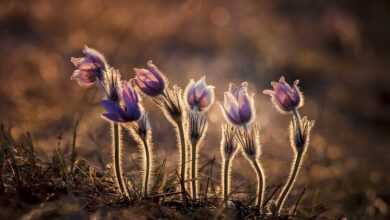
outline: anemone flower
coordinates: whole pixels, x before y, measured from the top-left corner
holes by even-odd
[[[71,74],[71,80],[76,80],[80,86],[85,87],[90,87],[95,84],[99,80],[103,80],[103,75],[107,68],[108,70],[108,65],[106,59],[101,53],[94,49],[85,46],[83,52],[85,56],[80,58],[76,58],[72,57],[71,61],[77,69]]]
[[[136,91],[132,88],[131,84],[127,82],[123,82],[122,86],[120,89],[119,94],[121,98],[122,103],[111,100],[103,100],[101,103],[107,112],[102,114],[103,118],[111,121],[120,123],[137,121],[141,116],[143,110],[140,104],[140,99]]]
[[[162,95],[166,87],[167,81],[165,77],[157,67],[153,64],[151,60],[150,59],[147,63],[147,67],[146,69],[142,68],[134,68],[135,74],[134,82],[142,92],[149,96],[154,97],[160,95]]]
[[[191,144],[190,148],[191,154],[191,185],[192,197],[195,202],[197,198],[198,187],[199,189],[197,178],[198,180],[198,153],[200,145],[207,130],[207,115],[205,114],[209,109],[213,103],[215,98],[214,87],[206,84],[205,77],[200,78],[196,83],[192,78],[186,87],[183,98],[187,108],[189,111],[189,135]]]
[[[233,125],[240,126],[247,126],[251,124],[255,118],[255,112],[253,96],[249,96],[247,90],[248,82],[244,82],[239,86],[235,86],[232,84],[230,84],[229,89],[224,95],[224,103],[221,107],[226,120]]]
[[[181,164],[179,172],[180,173],[179,177],[182,201],[187,202],[187,196],[185,183],[186,179],[187,148],[187,142],[186,125],[188,121],[188,117],[184,108],[184,104],[182,96],[182,89],[175,85],[172,88],[168,87],[168,81],[163,73],[151,61],[147,61],[147,69],[135,68],[135,77],[132,81],[138,88],[141,92],[150,97],[160,108],[169,122],[174,126],[177,134],[177,143],[180,153],[179,152],[180,158],[179,163]]]
[[[278,82],[271,82],[271,84],[273,88],[273,90],[264,90],[263,93],[271,96],[271,99],[277,109],[282,113],[286,113],[291,112],[303,106],[304,100],[303,95],[299,88],[298,89],[299,80],[295,80],[293,84],[293,86],[291,86],[286,82],[284,76],[280,77],[280,78]]]
[[[184,99],[187,106],[190,110],[194,111],[205,112],[211,107],[214,102],[215,96],[214,90],[214,86],[207,85],[205,78],[206,77],[202,77],[201,79],[196,82],[192,79],[191,79],[184,92]]]

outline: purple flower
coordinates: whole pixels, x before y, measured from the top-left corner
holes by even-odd
[[[247,90],[248,82],[244,82],[239,86],[235,86],[231,83],[228,91],[224,93],[224,105],[220,107],[222,107],[222,111],[227,121],[234,125],[243,126],[249,125],[254,121],[255,117],[255,110],[254,106],[253,95],[249,97]]]
[[[185,90],[184,94],[184,98],[187,105],[189,109],[194,110],[201,112],[205,112],[206,111],[210,108],[213,103],[215,98],[214,87],[206,84],[205,77],[202,77],[201,79],[196,82],[192,79],[190,81]]]
[[[143,110],[142,106],[140,104],[140,99],[136,91],[134,90],[129,82],[123,82],[122,86],[119,91],[120,98],[120,102],[113,101],[108,99],[101,102],[102,106],[105,108],[106,112],[102,114],[103,118],[116,122],[130,122],[137,121],[142,116]]]
[[[273,88],[273,90],[264,90],[263,93],[271,96],[271,99],[274,104],[279,111],[283,113],[291,112],[295,109],[297,109],[303,105],[303,96],[298,87],[299,80],[295,80],[292,87],[286,82],[284,76],[280,77],[279,82],[271,82],[271,84]]]
[[[80,86],[85,87],[90,87],[95,84],[96,80],[102,80],[104,72],[108,65],[103,55],[99,52],[91,48],[85,47],[83,51],[85,56],[80,58],[76,58],[72,57],[71,62],[75,65],[76,69],[72,74],[71,80],[76,80]]]
[[[134,79],[135,83],[141,91],[147,95],[152,97],[157,96],[163,94],[164,91],[167,83],[165,77],[160,71],[152,62],[153,61],[148,61],[147,64],[147,69],[144,69],[134,68],[135,73],[135,77]]]

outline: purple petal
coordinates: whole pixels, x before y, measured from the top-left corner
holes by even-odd
[[[117,102],[110,100],[104,100],[100,102],[102,103],[101,104],[105,109],[108,113],[112,113],[119,114],[121,111],[119,104]]]
[[[102,116],[104,118],[111,121],[118,122],[124,122],[124,121],[118,114],[112,113],[103,113]]]

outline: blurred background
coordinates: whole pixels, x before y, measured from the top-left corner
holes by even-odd
[[[105,55],[111,65],[119,69],[125,79],[133,76],[132,68],[145,66],[147,60],[152,59],[174,84],[184,87],[190,79],[206,75],[208,83],[215,85],[217,98],[220,102],[229,83],[249,82],[250,92],[255,93],[258,119],[261,125],[262,158],[269,186],[285,182],[292,157],[288,136],[289,117],[278,113],[261,91],[270,87],[270,81],[276,81],[283,74],[289,82],[299,78],[306,102],[300,113],[316,121],[307,157],[299,180],[288,203],[293,204],[302,190],[306,188],[303,200],[304,207],[313,212],[320,210],[326,216],[337,218],[343,215],[356,219],[386,219],[390,212],[390,153],[390,76],[388,71],[390,67],[390,1],[384,0],[369,1],[357,0],[299,0],[293,1],[271,0],[211,1],[200,0],[138,1],[79,0],[57,1],[46,0],[26,1],[1,0],[0,8],[0,121],[13,127],[13,135],[17,137],[28,131],[32,134],[35,143],[43,153],[50,155],[55,148],[66,148],[71,142],[75,121],[80,119],[77,147],[81,156],[97,164],[110,162],[108,124],[99,117],[103,109],[98,105],[102,95],[95,89],[83,89],[69,79],[74,68],[69,57],[81,57],[84,44],[96,49]],[[176,168],[176,153],[174,131],[151,101],[145,98],[145,106],[151,113],[157,162],[167,158],[170,171]],[[213,157],[220,161],[219,143],[221,134],[220,126],[224,121],[217,104],[211,109],[209,131],[201,149],[202,163]],[[255,175],[241,154],[233,164],[233,187],[255,187]],[[138,156],[137,146],[129,144],[126,149],[127,159]]]

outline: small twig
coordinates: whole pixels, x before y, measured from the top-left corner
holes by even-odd
[[[72,145],[71,158],[71,165],[70,172],[72,176],[74,169],[74,165],[77,157],[76,146],[77,136],[77,132],[80,120],[81,119],[77,119],[74,126],[73,133]]]
[[[306,187],[304,187],[297,200],[293,210],[292,215],[295,215],[299,205],[305,193],[306,189]]]
[[[168,193],[158,194],[146,197],[150,199],[154,198],[158,198],[171,196],[179,194],[181,194],[181,192],[170,192]]]
[[[267,207],[266,206],[273,197],[280,189],[281,188],[281,184],[280,184],[276,186],[275,187],[273,191],[272,191],[270,195],[265,201],[263,207]]]

